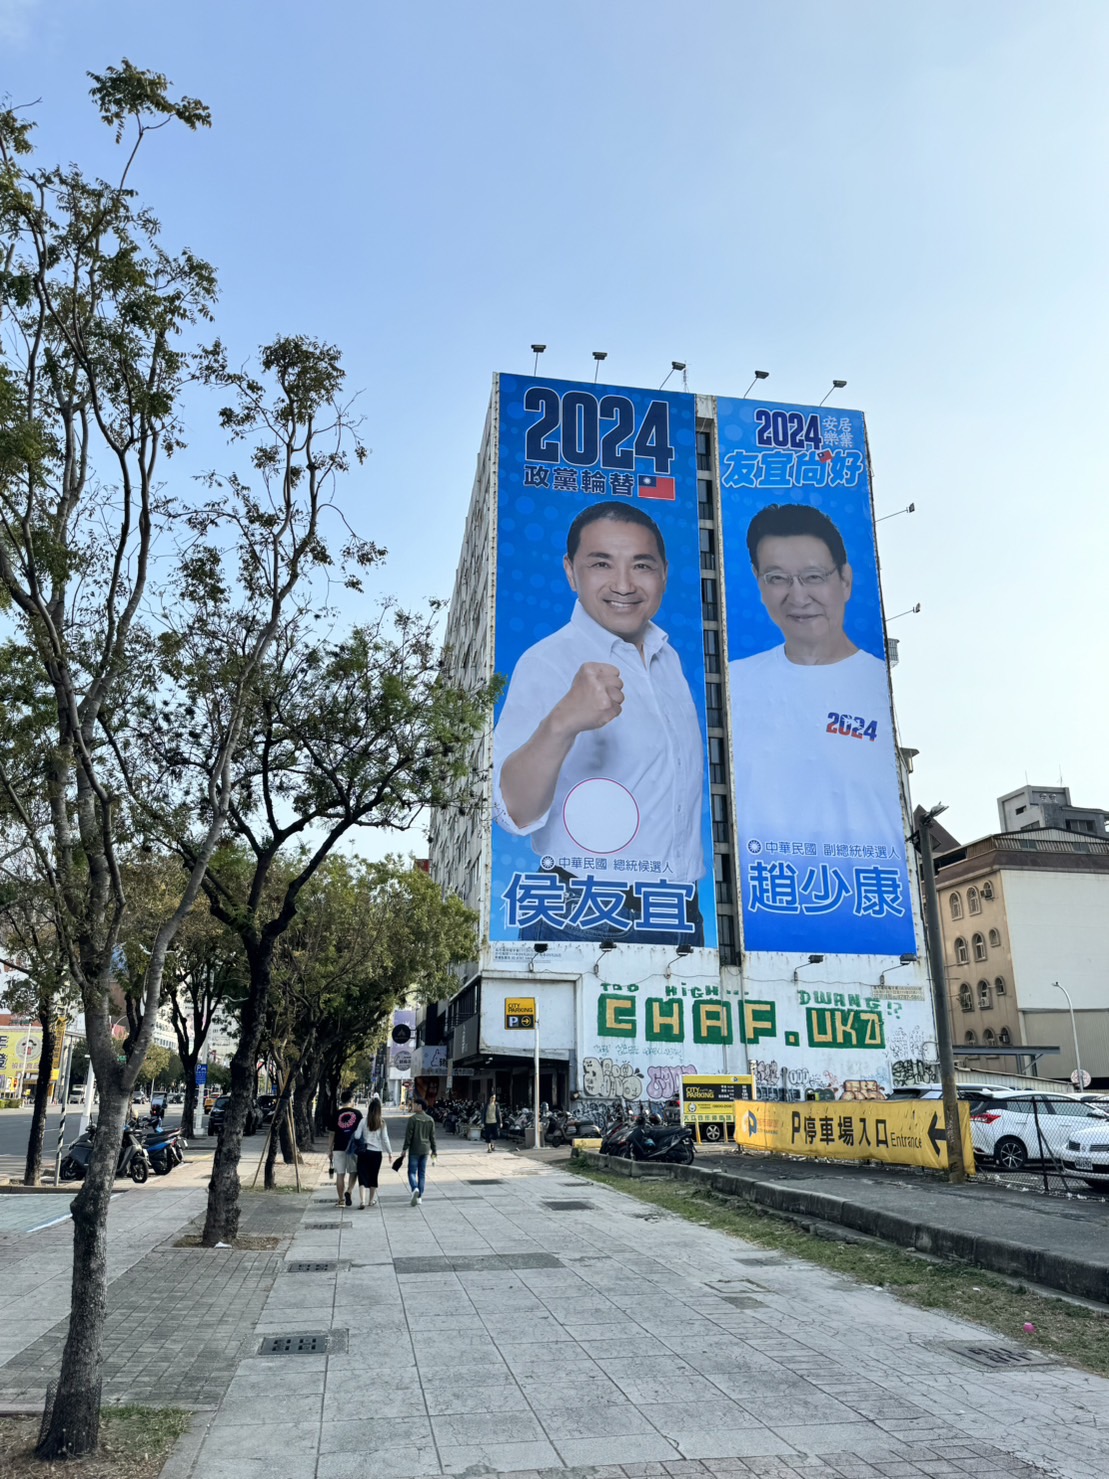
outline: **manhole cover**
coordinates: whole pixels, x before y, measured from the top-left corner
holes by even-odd
[[[936,1349],[941,1349],[974,1366],[994,1370],[1013,1370],[1058,1365],[1057,1359],[1050,1354],[1035,1350],[996,1343],[928,1342]]]
[[[340,1263],[335,1260],[318,1260],[316,1261],[297,1261],[287,1262],[284,1266],[284,1272],[290,1274],[334,1272],[340,1268]]]
[[[561,1212],[595,1210],[595,1205],[586,1201],[572,1200],[549,1200],[542,1203],[552,1211]]]
[[[307,1331],[265,1336],[262,1341],[259,1350],[259,1355],[276,1355],[327,1354],[345,1351],[347,1347],[347,1332],[343,1330],[327,1331]]]

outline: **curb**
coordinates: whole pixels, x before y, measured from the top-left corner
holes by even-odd
[[[896,1246],[1041,1285],[1102,1304],[1109,1303],[1109,1268],[1046,1249],[1032,1248],[1000,1238],[927,1223],[863,1205],[830,1194],[800,1190],[740,1173],[712,1171],[696,1167],[659,1162],[640,1163],[585,1151],[582,1161],[614,1175],[629,1177],[658,1176],[705,1185],[708,1189],[752,1204],[788,1219],[807,1217],[844,1227]]]

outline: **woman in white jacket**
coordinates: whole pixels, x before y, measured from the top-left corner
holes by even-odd
[[[370,1104],[350,1149],[357,1151],[357,1174],[359,1189],[359,1209],[377,1205],[378,1180],[383,1158],[392,1156],[388,1133],[383,1118],[381,1101],[375,1097]]]

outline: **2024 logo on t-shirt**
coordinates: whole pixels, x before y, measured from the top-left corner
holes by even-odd
[[[829,712],[827,716],[828,722],[826,728],[827,733],[846,737],[865,738],[871,741],[876,741],[878,723],[877,719],[868,721],[862,716]]]

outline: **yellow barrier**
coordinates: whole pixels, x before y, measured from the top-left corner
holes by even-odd
[[[572,1140],[572,1150],[575,1154],[580,1151],[599,1151],[602,1142],[600,1138],[581,1138]]]
[[[737,1146],[824,1159],[871,1160],[936,1169],[947,1169],[947,1146],[944,1131],[944,1110],[941,1102],[929,1100],[883,1102],[842,1100],[833,1102],[787,1103],[760,1101],[736,1105],[735,1139]],[[974,1166],[968,1103],[959,1104],[964,1161],[969,1172]]]

